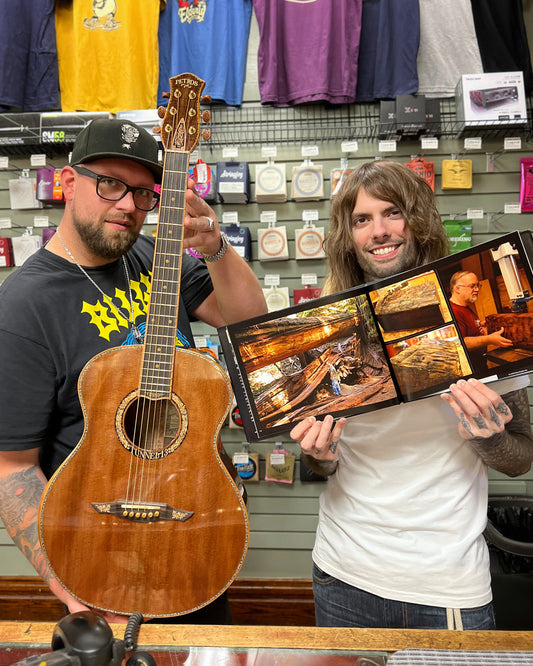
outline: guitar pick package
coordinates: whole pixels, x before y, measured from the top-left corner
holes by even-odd
[[[521,166],[520,197],[521,212],[533,212],[533,158],[521,158],[520,162]]]

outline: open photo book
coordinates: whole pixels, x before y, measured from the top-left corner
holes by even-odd
[[[513,232],[410,271],[217,329],[247,439],[253,441],[274,437],[289,430],[299,421],[311,415],[319,418],[329,414],[336,418],[358,414],[425,397],[445,390],[458,379],[472,376],[487,382],[533,371],[533,238],[531,232]],[[514,346],[482,349],[482,364],[467,347],[450,302],[450,277],[459,270],[475,273],[479,282],[478,299],[472,308],[481,328],[486,334],[504,329],[502,335],[513,341]]]

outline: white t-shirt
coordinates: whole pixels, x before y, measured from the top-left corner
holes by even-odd
[[[438,395],[429,398],[372,412],[349,419],[344,429],[339,446],[339,463],[336,473],[329,479],[320,499],[319,523],[312,558],[321,570],[351,585],[388,599],[449,608],[471,608],[489,603],[491,596],[488,551],[482,533],[486,524],[488,495],[487,467],[469,443],[462,440],[458,433],[456,415]],[[491,387],[502,395],[526,387],[530,379],[526,376],[491,383]]]

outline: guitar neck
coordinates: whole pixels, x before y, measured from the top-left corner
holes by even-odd
[[[189,160],[189,153],[173,150],[166,150],[165,158],[153,268],[150,299],[145,336],[145,345],[140,384],[141,397],[170,397],[171,393],[174,351],[177,331],[183,250],[183,239],[185,207],[185,195],[187,184]]]

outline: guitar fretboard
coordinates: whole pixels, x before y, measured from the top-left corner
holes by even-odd
[[[165,163],[162,184],[149,307],[146,326],[144,356],[141,374],[140,389],[140,397],[170,397],[172,384],[173,362],[178,318],[183,246],[183,223],[185,212],[185,193],[187,185],[189,153],[167,150],[165,156]]]

